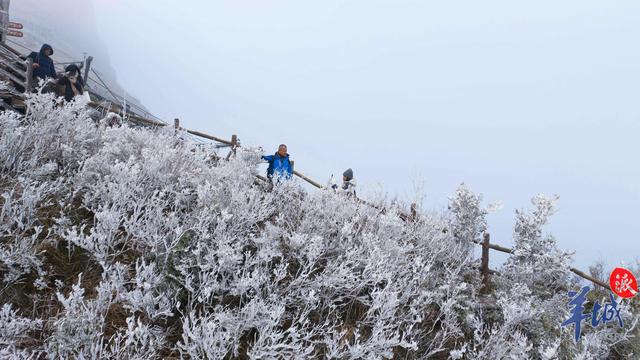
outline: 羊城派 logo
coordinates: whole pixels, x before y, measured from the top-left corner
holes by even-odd
[[[585,304],[587,301],[587,295],[591,291],[591,287],[587,286],[582,287],[580,292],[572,291],[567,292],[571,300],[566,304],[570,306],[570,317],[560,324],[563,327],[574,324],[574,338],[577,343],[580,339],[583,321],[588,321],[587,323],[594,327],[613,321],[618,323],[619,327],[624,327],[624,323],[620,314],[620,299],[616,299],[615,295],[622,299],[628,299],[634,297],[638,292],[638,285],[635,277],[629,270],[622,268],[615,268],[610,275],[609,284],[612,292],[609,295],[609,301],[601,305],[599,301],[595,301],[590,312],[585,312]]]

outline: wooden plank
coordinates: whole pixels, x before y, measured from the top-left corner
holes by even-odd
[[[23,61],[22,55],[17,55],[14,53],[0,46],[0,55],[4,58],[12,61],[21,62]]]
[[[197,131],[185,129],[186,132],[190,134],[204,138],[218,142],[232,146],[233,146],[232,142],[227,140],[226,140],[210,135]]]
[[[570,271],[586,280],[603,287],[603,288],[611,290],[609,285],[595,278],[576,268],[572,267],[571,266]],[[488,248],[507,253],[513,254],[513,249],[489,243]],[[475,242],[478,243],[483,245],[483,243]],[[483,249],[484,252],[484,246]]]
[[[229,146],[233,146],[234,145],[232,141],[225,140],[205,133],[193,130],[183,128],[179,128],[190,134],[221,143],[225,144]],[[130,119],[143,124],[162,127],[166,126],[166,124],[158,121],[148,119],[132,114],[128,114],[129,119]],[[90,102],[89,105],[95,108],[103,108],[102,104],[94,102]],[[119,112],[122,110],[116,109],[112,106],[107,109],[113,112]]]
[[[13,61],[22,62],[23,60],[18,56],[10,52],[0,49],[0,57],[2,57],[4,59]]]
[[[506,247],[501,246],[496,244],[490,243],[488,248],[506,253],[512,254],[513,253],[513,249]],[[480,241],[475,241],[474,239],[474,243],[481,245],[482,245],[482,242]]]
[[[129,119],[135,122],[141,123],[145,125],[156,126],[165,126],[166,124],[147,119],[134,115],[128,114]],[[102,104],[94,101],[88,103],[89,106],[98,109],[106,108],[106,110],[110,112],[118,113],[122,110],[116,108],[112,105],[106,107]]]
[[[24,78],[26,82],[28,70],[25,66],[24,68],[20,67],[14,62],[12,62],[0,61],[0,65],[4,67],[4,69],[20,79]],[[30,66],[32,65],[32,59],[28,59],[31,61]],[[30,69],[33,70],[33,68]]]
[[[585,279],[603,287],[604,288],[610,290],[612,290],[609,285],[577,269],[571,266],[570,271],[571,271],[577,275]]]
[[[24,81],[19,79],[14,75],[4,69],[0,67],[0,75],[1,75],[7,78],[25,88],[26,88],[26,84]]]
[[[490,244],[489,247],[494,250],[500,251],[506,253],[512,254],[513,253],[513,249],[505,247],[495,244]]]
[[[269,182],[267,178],[261,175],[255,175],[256,177],[257,178],[265,182]]]
[[[167,125],[166,124],[152,120],[140,117],[136,115],[131,114],[127,114],[128,119],[140,123],[147,125],[159,127],[163,127]]]
[[[324,187],[318,183],[311,179],[305,175],[299,172],[294,170],[293,173],[296,177],[297,176],[315,187],[319,189],[323,189]]]
[[[0,44],[1,46],[0,47],[7,50],[8,51],[12,53],[18,57],[22,56],[22,54],[18,51],[13,48],[5,43],[1,44]]]

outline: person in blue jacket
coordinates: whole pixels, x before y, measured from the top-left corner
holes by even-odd
[[[277,179],[291,179],[293,175],[293,168],[287,152],[287,146],[284,144],[280,144],[277,152],[273,155],[262,156],[262,159],[268,161],[269,165],[267,172],[267,176],[271,181],[274,177]]]
[[[32,52],[28,57],[33,60],[33,77],[42,79],[51,78],[56,79],[57,77],[53,60],[49,57],[53,55],[53,49],[49,44],[44,44],[41,48],[40,53]]]

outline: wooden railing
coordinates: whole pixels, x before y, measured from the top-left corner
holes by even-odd
[[[23,87],[26,91],[31,88],[31,74],[32,67],[30,62],[22,60],[15,51],[9,47],[2,45],[0,49],[0,76],[5,78]],[[485,233],[483,241],[476,243],[482,246],[482,253],[480,270],[484,289],[488,289],[490,285],[490,276],[500,274],[489,268],[489,253],[491,249],[513,255],[513,249],[490,243],[490,235]],[[169,124],[131,113],[111,103],[107,104],[96,102],[91,102],[87,105],[97,109],[103,109],[112,112],[125,114],[128,120],[145,126],[158,127],[164,127]],[[198,131],[181,127],[179,119],[174,119],[174,126],[177,131],[183,131],[189,134],[216,142],[225,147],[230,147],[230,151],[226,158],[228,160],[240,146],[238,138],[235,134],[228,140]],[[610,289],[609,285],[571,266],[570,271],[583,278],[605,288]],[[323,185],[300,172],[294,169],[293,174],[318,189],[326,189]],[[403,221],[408,222],[416,220],[417,216],[416,204],[411,204],[410,214],[399,212],[398,215]],[[382,206],[374,204],[354,196],[356,202],[375,208],[384,213],[388,210]],[[85,63],[85,74],[88,74],[90,64],[92,59],[90,56]],[[264,176],[259,175],[255,176],[262,181],[269,181]],[[22,61],[24,66],[19,65]]]
[[[499,272],[489,268],[489,254],[491,249],[509,254],[513,254],[514,250],[510,248],[495,244],[490,243],[490,235],[486,232],[482,242],[475,242],[482,246],[482,253],[480,270],[482,275],[482,283],[484,289],[489,289],[491,275],[499,275]],[[232,141],[227,141],[201,132],[184,129],[179,126],[179,119],[175,119],[174,123],[175,128],[179,130],[183,130],[191,134],[215,141],[224,143],[230,145],[234,149],[240,146],[237,142],[237,135],[232,135]],[[609,285],[597,279],[574,267],[570,267],[570,271],[586,280],[590,281],[597,285],[602,286],[603,288],[611,290]],[[399,211],[398,215],[404,222],[412,221],[417,218],[417,208],[415,202],[411,206],[409,215]],[[318,189],[326,189],[321,184],[299,172],[294,170],[294,175],[300,178]],[[353,197],[357,202],[377,209],[383,213],[388,210],[383,207],[359,198]],[[267,181],[267,178],[257,175],[260,180]],[[155,125],[164,126],[164,124],[153,122]]]
[[[11,49],[6,46],[0,46],[0,76],[11,81],[26,90],[30,90],[32,83],[32,73],[33,69],[32,64],[32,59],[28,58],[24,60]]]
[[[484,289],[488,289],[490,285],[490,279],[491,275],[499,275],[499,272],[489,269],[489,254],[491,249],[510,254],[514,253],[513,249],[490,243],[490,237],[489,233],[485,233],[482,242],[476,242],[482,246],[481,266],[480,270],[482,275],[482,283]],[[610,286],[604,282],[589,275],[574,267],[570,267],[569,270],[575,274],[606,289],[611,290]]]

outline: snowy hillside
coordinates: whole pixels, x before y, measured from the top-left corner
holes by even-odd
[[[389,203],[385,213],[328,191],[306,191],[294,181],[267,192],[255,176],[260,153],[251,149],[240,150],[232,161],[218,160],[213,151],[185,140],[170,129],[153,130],[93,123],[82,104],[58,105],[46,95],[33,95],[27,117],[8,112],[0,115],[1,207],[0,277],[1,281],[0,358],[103,359],[187,358],[192,359],[380,359],[384,358],[483,359],[580,359],[639,358],[638,329],[632,329],[639,316],[637,300],[621,303],[625,326],[584,327],[581,342],[575,345],[572,328],[561,328],[559,324],[569,316],[567,290],[580,287],[567,268],[571,257],[557,249],[554,241],[542,228],[553,211],[553,200],[535,196],[533,209],[517,212],[514,229],[516,252],[499,271],[488,294],[480,294],[479,262],[473,251],[487,226],[481,198],[462,186],[451,198],[450,211],[444,214],[420,210],[416,221],[403,222]],[[592,293],[600,299],[607,293]]]

